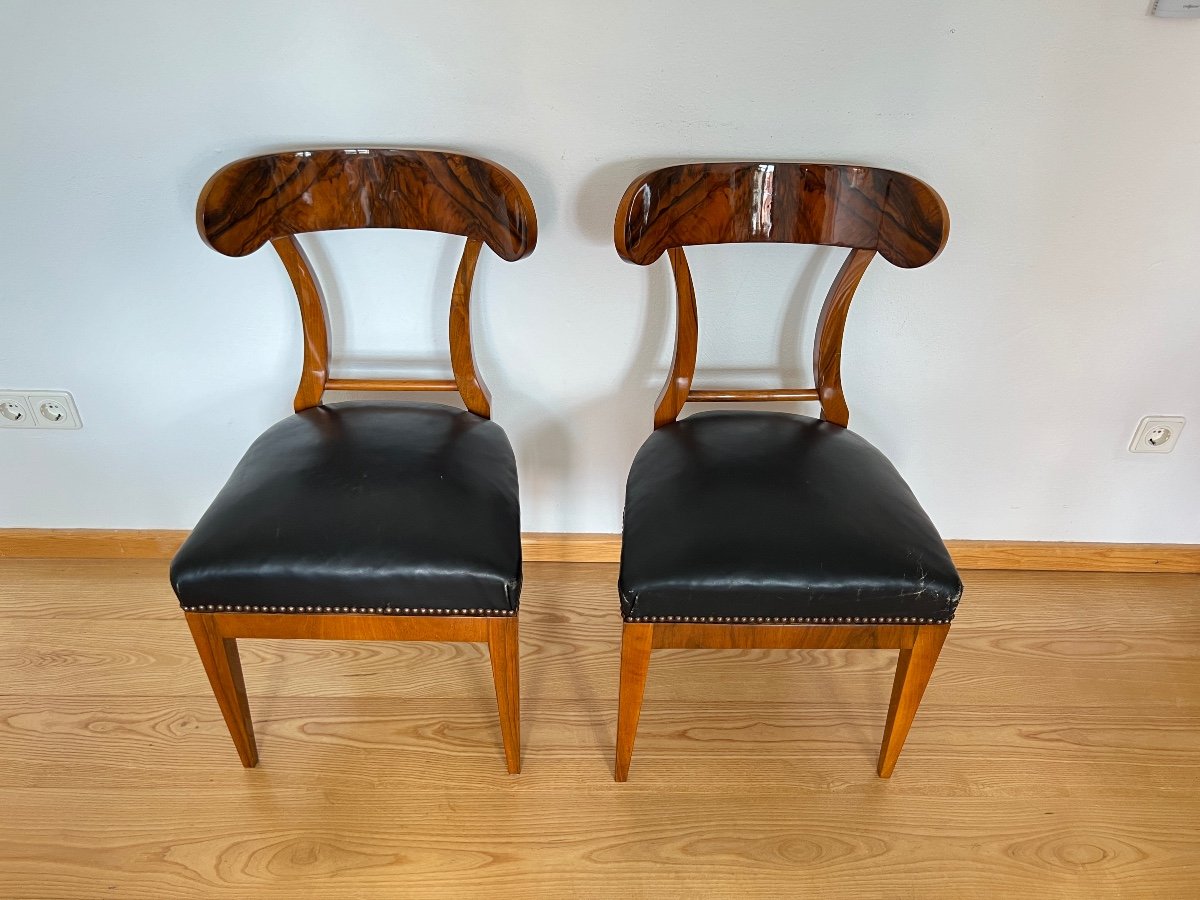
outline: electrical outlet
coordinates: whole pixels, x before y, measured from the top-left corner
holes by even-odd
[[[48,428],[53,429],[78,429],[83,426],[78,410],[70,393],[61,391],[24,391],[0,390],[0,427]]]
[[[1177,443],[1186,421],[1184,417],[1172,416],[1147,416],[1141,420],[1129,448],[1131,452],[1168,453],[1172,451]]]
[[[1155,16],[1170,18],[1200,17],[1200,0],[1155,0],[1150,13]]]
[[[78,429],[83,426],[71,394],[67,392],[31,391],[25,395],[38,428]]]
[[[0,392],[0,427],[7,428],[29,428],[36,427],[36,423],[24,394]]]

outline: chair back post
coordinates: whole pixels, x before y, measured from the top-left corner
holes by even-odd
[[[292,235],[271,239],[272,246],[286,268],[299,302],[304,346],[300,381],[294,400],[294,408],[297,413],[320,404],[328,381],[330,348],[327,308],[319,282],[298,240]]]
[[[637,178],[626,191],[617,210],[614,231],[616,250],[628,262],[647,266],[667,252],[674,272],[677,306],[675,350],[668,379],[655,407],[654,428],[674,422],[687,401],[820,401],[822,418],[845,427],[849,417],[840,376],[842,338],[851,300],[867,266],[877,253],[899,268],[918,268],[937,258],[948,238],[949,220],[945,205],[935,191],[919,179],[889,170],[858,166],[795,162],[690,163],[656,170]],[[740,390],[692,390],[698,334],[694,289],[683,248],[687,246],[743,242],[800,243],[850,248],[850,252],[823,304],[814,345],[814,388]]]
[[[821,418],[847,428],[849,419],[849,413],[842,386],[840,369],[845,323],[855,291],[867,267],[877,254],[874,250],[854,249],[848,255],[829,290],[821,310],[814,347],[814,379],[821,408]]]
[[[293,150],[244,159],[225,166],[210,179],[201,194],[197,210],[199,232],[212,248],[228,256],[245,256],[269,241],[286,267],[300,306],[304,343],[301,377],[294,404],[297,412],[320,404],[325,390],[458,391],[470,412],[490,418],[490,396],[477,371],[471,341],[469,306],[474,272],[484,243],[505,261],[515,261],[533,252],[537,237],[536,216],[527,190],[511,172],[494,163],[456,153],[398,148]],[[449,325],[453,379],[338,379],[329,377],[329,318],[318,280],[295,235],[330,230],[379,227],[428,230],[467,237],[452,292]]]
[[[654,418],[654,429],[675,421],[687,400],[690,393],[696,365],[698,341],[698,325],[694,285],[683,247],[676,247],[667,251],[673,274],[676,293],[677,309],[675,346],[668,379],[657,400]]]

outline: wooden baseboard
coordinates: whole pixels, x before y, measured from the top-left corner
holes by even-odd
[[[946,544],[956,565],[961,569],[1117,572],[1148,573],[1152,572],[1190,574],[1200,573],[1200,544],[1152,544],[1065,542],[948,540]]]
[[[162,559],[172,557],[189,533],[185,530],[104,529],[0,529],[0,558],[96,558]]]
[[[619,562],[621,546],[620,534],[596,533],[530,533],[522,534],[523,558],[527,561],[611,562]]]
[[[1108,543],[950,540],[946,542],[957,566],[962,569],[1123,572],[1200,573],[1200,544],[1136,544]],[[0,558],[103,558],[162,559],[171,557],[189,533],[183,530],[35,529],[0,529]],[[620,535],[595,533],[526,533],[523,538],[524,558],[530,562],[618,562],[620,555]]]

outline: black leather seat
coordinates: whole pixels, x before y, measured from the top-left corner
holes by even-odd
[[[942,540],[899,473],[885,457],[862,437],[838,425],[803,416],[761,412],[704,412],[658,428],[637,453],[628,480],[620,581],[621,606],[626,621],[686,621],[824,623],[949,622],[963,588]]]
[[[343,402],[310,408],[282,420],[256,440],[175,558],[170,577],[183,607],[188,611],[355,612],[438,615],[502,614],[516,612],[522,578],[517,475],[513,451],[501,426],[476,414],[437,404],[410,402],[376,403]]]

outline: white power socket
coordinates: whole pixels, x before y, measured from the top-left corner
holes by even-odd
[[[82,427],[81,417],[70,393],[61,391],[38,391],[0,390],[0,428],[31,428],[78,429]]]
[[[1170,18],[1200,17],[1200,2],[1196,0],[1155,0],[1151,9],[1151,15]]]
[[[1147,416],[1141,420],[1129,448],[1131,452],[1170,453],[1177,444],[1186,421],[1184,417],[1174,416]]]
[[[23,394],[0,394],[0,427],[11,428],[30,428],[37,426]]]

